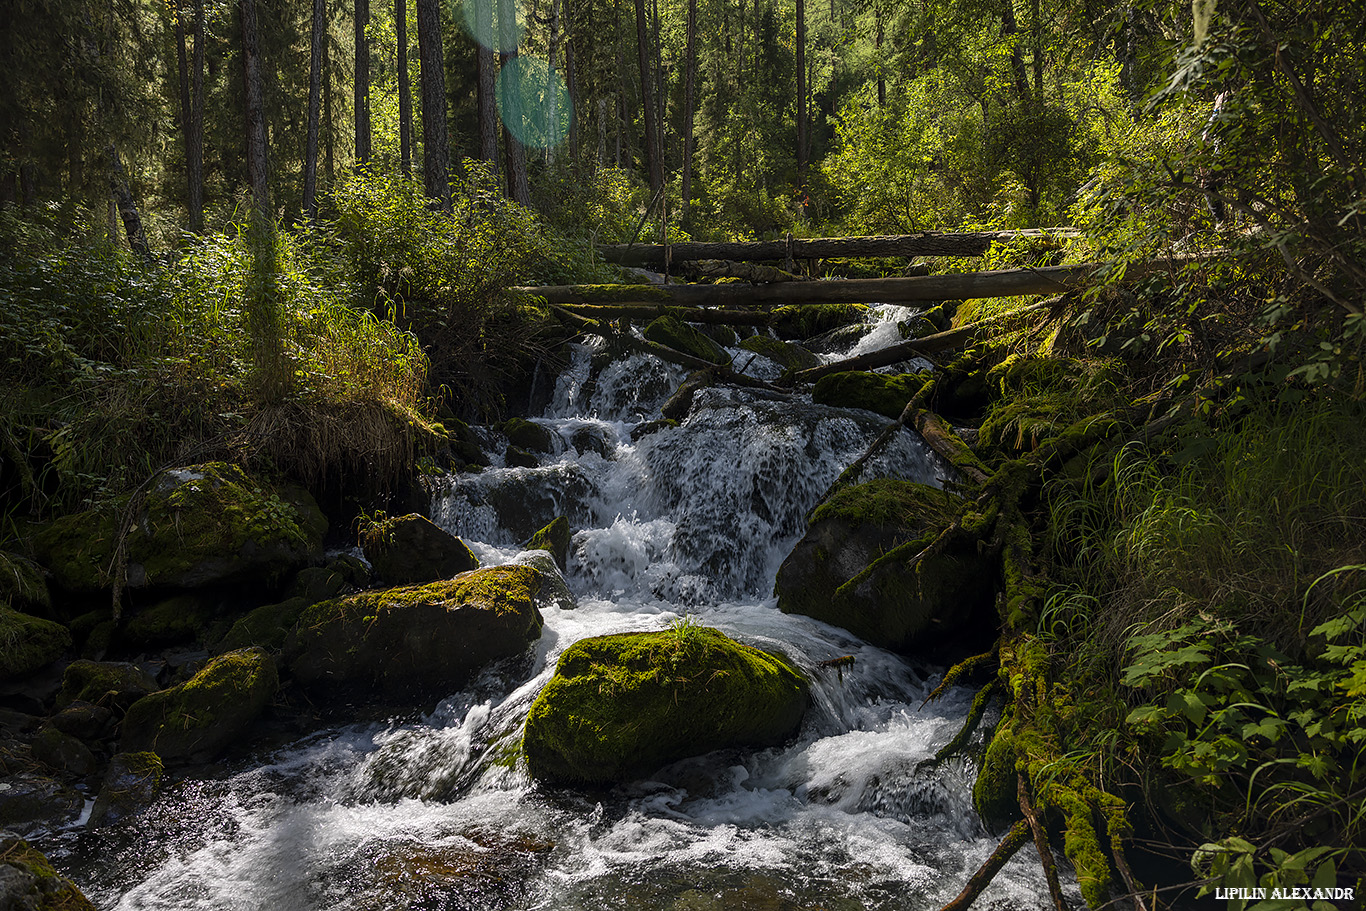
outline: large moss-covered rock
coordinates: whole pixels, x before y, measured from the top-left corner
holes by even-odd
[[[816,355],[802,346],[763,335],[753,335],[738,343],[740,348],[768,358],[783,367],[792,370],[799,370],[814,367],[820,363]]]
[[[445,696],[466,684],[482,667],[495,660],[518,655],[540,636],[543,621],[534,601],[541,584],[541,572],[530,566],[511,565],[474,570],[446,581],[361,593],[311,606],[304,612],[286,644],[286,661],[296,680],[319,696],[377,691],[391,698]]]
[[[512,446],[531,452],[549,453],[554,451],[554,438],[551,430],[543,425],[522,418],[514,417],[505,421],[501,428]]]
[[[209,760],[237,741],[268,705],[278,688],[278,676],[274,662],[263,649],[254,648],[230,652],[215,658],[189,680],[178,686],[146,696],[132,705],[123,722],[122,750],[126,752],[154,751],[166,761]]]
[[[213,647],[215,651],[221,653],[254,646],[260,646],[272,650],[278,650],[282,648],[290,632],[308,607],[317,602],[303,597],[294,597],[281,602],[261,606],[249,612],[234,622],[222,640]]]
[[[159,478],[137,512],[126,542],[127,584],[133,588],[149,586],[190,588],[225,582],[273,578],[318,558],[327,522],[310,494],[298,487],[273,488],[251,479],[236,465],[214,462],[167,471]],[[43,528],[34,539],[41,559],[61,587],[73,591],[95,591],[109,584],[106,572],[112,561],[120,519],[129,502],[125,497],[114,508],[66,516]]]
[[[0,607],[8,606],[21,611],[43,614],[51,609],[51,598],[42,568],[32,561],[16,554],[0,551]]]
[[[996,575],[992,563],[978,552],[975,539],[952,537],[912,566],[911,559],[923,552],[956,517],[959,505],[955,496],[939,489],[907,481],[877,480],[842,490],[813,513],[808,531],[780,567],[774,588],[781,611],[802,614],[843,628],[877,646],[905,652],[992,637],[995,628],[992,610]]]
[[[73,662],[64,670],[62,686],[57,698],[57,705],[64,708],[78,701],[111,708],[121,712],[143,697],[158,690],[157,680],[137,665],[123,662],[100,662],[82,659]]]
[[[4,837],[0,842],[0,908],[11,911],[96,911],[95,907],[73,882],[59,874],[44,855],[22,840]]]
[[[195,640],[212,621],[215,605],[213,600],[193,593],[188,593],[171,597],[139,610],[128,619],[121,633],[121,643],[134,649],[155,649]]]
[[[729,356],[721,346],[703,333],[672,316],[661,316],[652,321],[643,332],[646,339],[700,359],[718,364],[726,363],[730,360]]]
[[[457,574],[477,568],[480,562],[462,540],[437,526],[418,513],[372,522],[362,535],[363,552],[377,575],[392,585],[404,585],[448,579]]]
[[[536,699],[526,723],[523,747],[531,775],[538,778],[567,783],[605,784],[641,776],[673,761],[729,747],[763,747],[779,744],[796,732],[809,699],[806,681],[784,660],[731,640],[716,630],[684,624],[663,632],[621,634],[581,640],[562,653],[555,674]]]
[[[866,319],[870,309],[866,304],[790,305],[778,307],[772,311],[773,319],[771,325],[780,338],[793,339],[807,339],[846,326],[862,322]]]
[[[851,371],[832,374],[819,378],[813,390],[813,402],[838,407],[867,409],[892,418],[899,418],[907,404],[923,386],[929,374],[899,374],[893,375],[859,371]]]
[[[72,642],[69,630],[60,624],[0,606],[0,680],[12,679],[30,674],[60,658]]]

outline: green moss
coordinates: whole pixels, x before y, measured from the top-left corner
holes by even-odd
[[[701,332],[672,316],[661,316],[650,323],[643,332],[645,339],[712,363],[721,364],[729,362],[730,358],[721,346]]]
[[[1020,816],[1018,796],[1017,761],[1011,720],[1003,717],[987,747],[972,792],[973,806],[985,825],[992,830],[1001,830]]]
[[[70,631],[60,624],[0,606],[0,680],[20,677],[31,673],[56,660],[70,647],[72,640]]]
[[[5,897],[7,901],[6,907],[21,908],[32,908],[36,911],[96,911],[95,906],[82,894],[77,886],[57,872],[45,856],[22,840],[8,838],[0,841],[0,864],[19,870],[19,880],[27,879],[27,886],[12,877],[7,879]]]
[[[581,292],[581,301],[585,303],[601,304],[614,303],[656,303],[667,304],[672,302],[669,291],[661,286],[645,283],[639,284],[593,284],[576,286]]]
[[[812,394],[814,402],[837,407],[860,408],[876,412],[891,418],[899,418],[906,406],[928,381],[929,374],[904,374],[894,375],[857,371],[828,374],[817,381]]]
[[[133,645],[153,648],[195,640],[211,620],[210,605],[205,599],[188,594],[169,598],[139,612],[128,620],[123,632],[123,638]]]
[[[118,528],[118,517],[124,506],[107,505],[97,509],[58,518],[38,530],[33,541],[40,560],[50,569],[57,584],[70,591],[87,592],[99,590],[110,583],[109,576]]]
[[[958,499],[942,490],[918,483],[891,479],[878,479],[840,490],[811,514],[809,524],[831,519],[838,519],[854,524],[869,524],[904,527],[945,526],[956,517]]]
[[[781,742],[796,731],[807,703],[807,683],[786,661],[734,641],[715,630],[684,623],[664,632],[623,634],[580,640],[562,654],[553,677],[536,699],[527,719],[523,747],[532,776],[558,781],[602,784],[645,774],[668,762],[726,747],[765,746]]]
[[[244,649],[217,656],[184,684],[143,697],[130,707],[124,720],[122,748],[127,752],[154,751],[165,760],[211,758],[239,739],[245,729],[265,708],[278,688],[278,676],[274,663],[263,649]]]
[[[814,354],[801,346],[764,335],[753,335],[738,343],[740,348],[766,357],[789,370],[800,370],[817,366],[821,362]]]
[[[542,425],[519,417],[512,417],[499,427],[508,438],[511,445],[528,451],[546,453],[552,452],[554,447],[552,433],[549,429]]]
[[[309,598],[295,597],[279,603],[258,607],[236,621],[214,650],[223,652],[256,646],[277,650],[282,648],[290,631],[298,621],[305,609],[316,602]]]
[[[808,339],[837,328],[863,322],[871,309],[865,304],[823,304],[802,306],[790,305],[775,308],[772,312],[772,327],[784,338]]]
[[[52,603],[46,580],[40,567],[32,561],[16,554],[0,551],[0,607],[8,606],[19,610],[45,612],[51,609]]]
[[[561,570],[565,569],[571,533],[569,523],[566,517],[560,515],[550,523],[536,532],[526,544],[528,550],[542,549],[550,552]]]

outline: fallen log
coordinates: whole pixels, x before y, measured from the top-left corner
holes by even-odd
[[[752,261],[846,257],[939,256],[980,256],[987,252],[993,242],[1032,237],[1072,237],[1078,235],[1074,229],[1053,230],[1031,230],[961,233],[923,233],[919,234],[815,238],[750,242],[687,242],[667,245],[670,263],[710,259]],[[606,261],[626,265],[664,265],[666,246],[654,244],[599,246],[599,252]]]
[[[966,911],[991,881],[999,870],[1030,837],[1030,828],[1024,820],[1019,820],[1012,826],[993,853],[982,866],[970,879],[960,894],[953,900],[942,907],[939,911]]]
[[[543,298],[548,304],[640,304],[693,306],[810,305],[837,303],[900,303],[972,299],[1041,294],[1054,294],[1086,285],[1102,264],[1082,264],[943,275],[776,283],[756,286],[734,283],[715,285],[575,285],[522,287],[511,290]]]
[[[685,308],[643,304],[555,304],[559,308],[582,317],[611,320],[620,319],[650,320],[668,315],[685,322],[713,324],[755,326],[768,324],[773,317],[770,311],[757,311],[725,310],[701,308]]]

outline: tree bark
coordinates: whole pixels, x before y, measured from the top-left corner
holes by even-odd
[[[394,18],[397,47],[397,72],[399,103],[399,128],[401,171],[406,176],[412,176],[412,103],[409,79],[407,23],[407,0],[394,0]]]
[[[439,0],[416,0],[417,10],[424,149],[424,181],[427,195],[436,201],[440,209],[447,212],[451,211],[451,198],[449,181],[449,152],[446,113],[445,86]]]
[[[885,107],[886,99],[885,69],[882,56],[882,50],[884,39],[884,25],[881,5],[876,5],[874,11],[876,22],[876,35],[875,42],[877,66],[877,95],[879,108]]]
[[[505,109],[503,134],[505,155],[506,191],[508,198],[526,207],[531,205],[525,148],[521,140],[507,125],[507,113]],[[498,24],[501,67],[508,67],[518,56],[516,41],[516,0],[498,0]]]
[[[656,119],[657,110],[652,89],[651,68],[649,64],[649,51],[648,22],[644,0],[634,0],[637,28],[637,52],[641,83],[642,102],[644,109],[646,158],[648,176],[652,195],[656,195],[661,191],[664,181],[663,164],[658,142],[659,131]]]
[[[203,204],[204,192],[203,169],[204,107],[205,50],[206,44],[204,6],[204,0],[194,0],[194,48],[193,53],[190,122],[186,138],[189,227],[192,232],[199,233],[203,231]]]
[[[1018,100],[1025,102],[1029,97],[1029,84],[1027,70],[1019,46],[1018,26],[1014,11],[1013,0],[1002,0],[1002,33],[1010,45],[1012,77]]]
[[[111,143],[107,148],[110,170],[110,188],[126,233],[130,248],[145,261],[151,260],[151,255],[140,215],[128,184],[125,170],[115,146]]]
[[[498,153],[498,137],[495,90],[496,68],[493,48],[484,45],[483,41],[493,41],[493,0],[471,0],[474,4],[476,43],[476,58],[477,80],[476,92],[479,147],[479,157],[493,167],[497,167]]]
[[[354,0],[354,27],[355,49],[354,91],[355,149],[355,161],[358,166],[368,164],[371,158],[371,127],[369,93],[369,50],[367,32],[370,13],[369,0]]]
[[[246,125],[246,148],[248,179],[254,207],[264,214],[269,213],[267,144],[260,54],[255,0],[240,0],[241,31]]]
[[[990,882],[995,875],[1030,837],[1029,826],[1021,819],[1015,823],[986,862],[971,878],[960,894],[955,899],[944,906],[940,911],[966,911]]]
[[[305,157],[302,207],[305,219],[309,222],[316,220],[317,211],[316,200],[316,185],[319,139],[319,125],[321,101],[322,49],[326,10],[324,0],[313,0],[308,108],[308,127]]]
[[[579,119],[574,100],[578,97],[577,77],[573,35],[573,18],[571,14],[566,14],[566,32],[564,40],[564,62],[567,97],[570,101],[568,132],[568,146],[570,162],[574,165],[578,164],[580,151]]]
[[[680,222],[685,228],[689,226],[689,211],[691,191],[691,177],[695,145],[694,119],[695,115],[695,87],[697,63],[696,38],[697,0],[689,0],[687,24],[684,107],[684,145],[681,184],[681,205]]]
[[[807,82],[805,49],[806,41],[805,0],[796,0],[796,57],[795,64],[797,72],[796,141],[797,178],[801,202],[801,214],[804,219],[808,214],[808,204],[806,188],[807,156]]]
[[[721,259],[747,261],[784,260],[790,255],[796,259],[844,257],[934,256],[977,256],[985,253],[993,241],[1042,236],[1069,236],[1069,232],[1053,232],[1027,230],[969,233],[894,235],[856,237],[793,239],[790,246],[784,241],[711,243],[693,242],[668,245],[670,262],[706,259]],[[665,257],[664,245],[620,244],[600,246],[599,251],[607,262],[637,266],[662,265]]]

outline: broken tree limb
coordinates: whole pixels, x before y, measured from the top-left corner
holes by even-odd
[[[990,232],[865,236],[802,239],[798,238],[771,241],[707,243],[699,242],[678,243],[667,246],[668,259],[673,263],[711,259],[750,261],[844,257],[941,256],[979,256],[987,252],[993,242],[1032,237],[1077,237],[1077,231],[1065,229],[1051,231],[1031,230]],[[598,250],[606,261],[626,265],[661,265],[665,261],[666,245],[604,245]]]
[[[967,717],[954,738],[938,750],[933,758],[920,762],[916,767],[917,773],[934,768],[963,750],[980,723],[989,701],[999,684],[998,680],[992,679],[980,688],[971,703]]]
[[[1019,820],[1014,824],[988,859],[972,877],[958,896],[942,907],[939,911],[966,911],[1004,865],[1030,837],[1030,828],[1024,820]]]
[[[1030,800],[1027,780],[1023,773],[1017,772],[1017,786],[1020,809],[1031,830],[1036,848],[1043,867],[1055,911],[1067,911],[1067,907],[1063,899],[1055,862],[1048,841],[1047,835]]]

